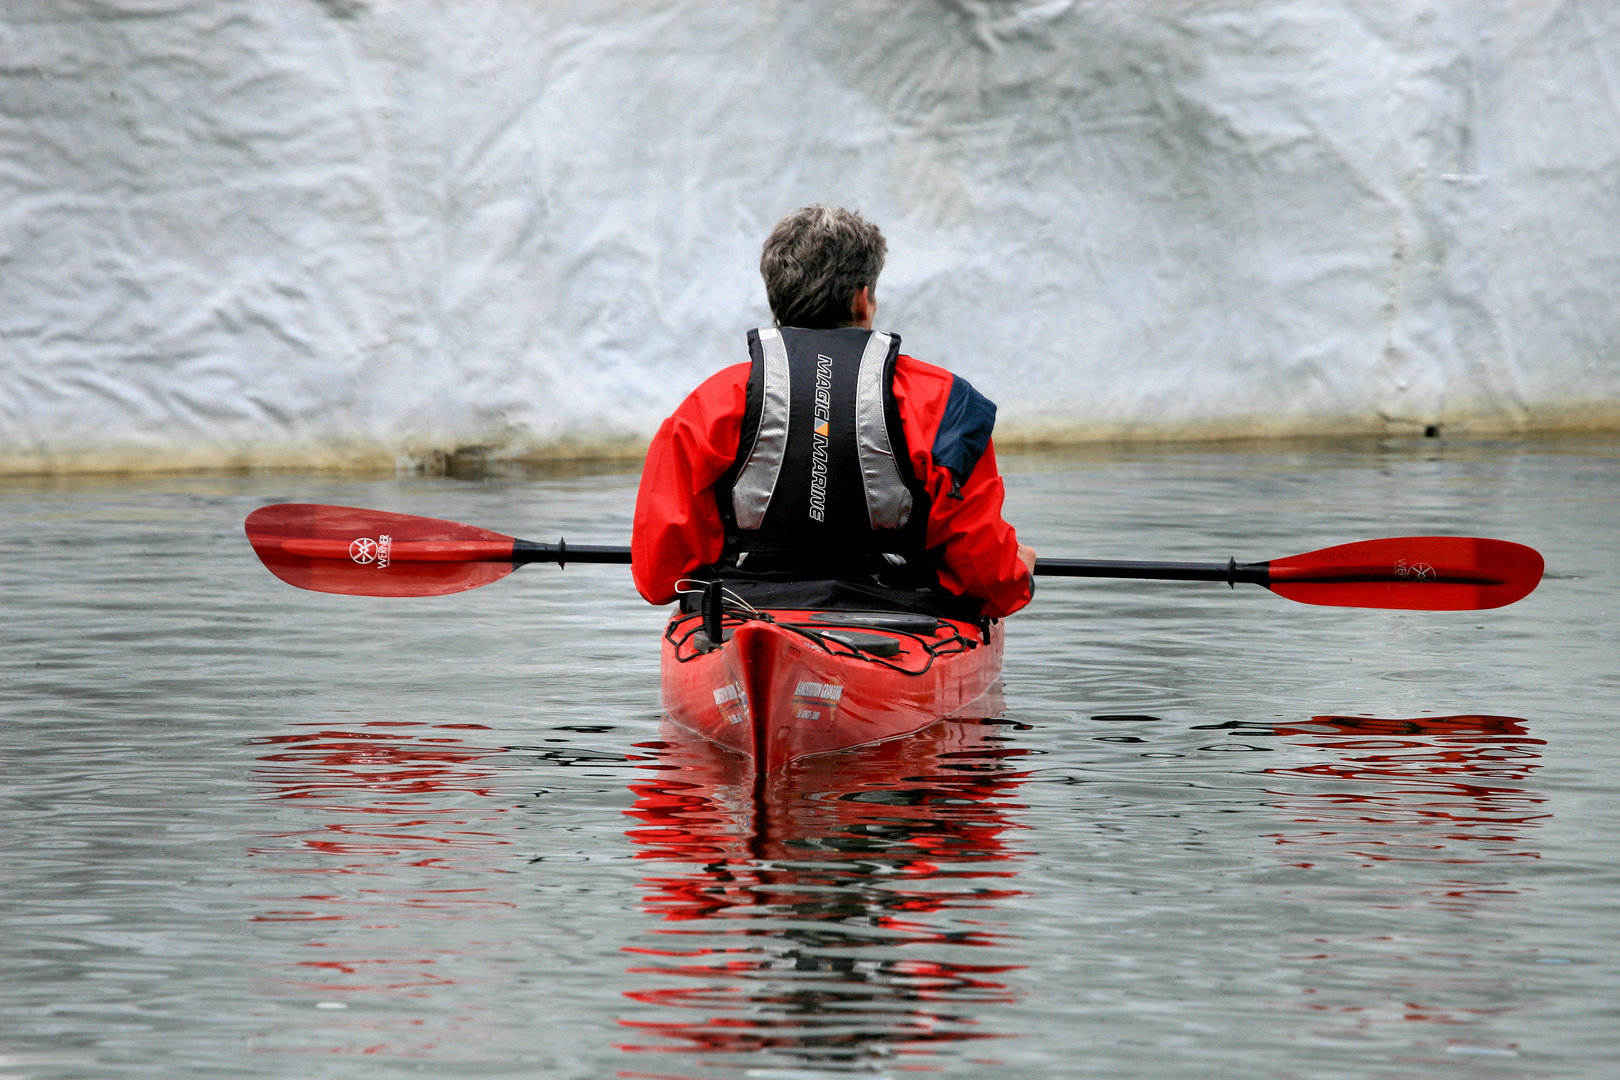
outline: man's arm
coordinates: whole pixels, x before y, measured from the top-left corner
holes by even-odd
[[[940,550],[939,576],[942,585],[954,593],[981,598],[983,615],[1002,618],[1026,606],[1033,594],[1033,551],[1018,543],[1015,530],[1002,517],[1004,490],[992,445],[987,447],[967,482],[961,486],[960,501],[951,497],[947,486],[941,496],[936,495],[928,529],[927,547]],[[1031,550],[1028,566],[1022,557],[1024,550]]]
[[[666,604],[676,599],[675,582],[720,558],[725,535],[712,487],[736,459],[744,410],[749,364],[745,363],[723,369],[695,389],[663,424],[650,445],[639,486],[632,533],[632,574],[639,593],[652,604]]]
[[[926,545],[940,554],[939,576],[942,585],[951,592],[981,599],[985,616],[1003,617],[1025,606],[1032,596],[1034,551],[1019,543],[1015,531],[1002,517],[1004,489],[988,434],[993,422],[993,406],[946,370],[903,356],[897,360],[895,386],[914,472],[928,490],[932,503]]]

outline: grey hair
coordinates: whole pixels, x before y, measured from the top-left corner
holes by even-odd
[[[874,288],[885,263],[887,244],[880,230],[855,212],[814,203],[781,218],[763,245],[760,267],[772,313],[777,325],[807,328],[834,328],[853,324],[850,302],[862,286]]]

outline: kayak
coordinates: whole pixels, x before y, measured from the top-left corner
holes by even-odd
[[[751,757],[757,772],[768,773],[799,759],[912,735],[945,718],[980,718],[994,715],[1003,658],[1003,631],[998,623],[963,621],[909,613],[775,609],[728,609],[719,644],[711,640],[701,613],[676,613],[666,625],[661,654],[662,697],[665,713],[674,723],[722,747]]]

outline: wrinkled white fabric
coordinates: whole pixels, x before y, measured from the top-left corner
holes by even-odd
[[[634,444],[707,372],[744,358],[745,330],[769,322],[757,271],[758,247],[776,216],[812,200],[856,206],[886,229],[892,254],[878,291],[878,328],[901,332],[907,351],[960,372],[1001,405],[1000,431],[1073,437],[1548,425],[1620,417],[1620,5],[1458,0],[804,2],[775,0],[603,3],[394,0],[18,0],[0,11],[0,469],[405,459],[476,444],[505,452]]]

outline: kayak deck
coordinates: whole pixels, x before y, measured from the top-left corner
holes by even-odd
[[[662,650],[662,689],[665,712],[675,723],[722,746],[751,756],[760,772],[770,772],[795,759],[910,735],[945,717],[962,716],[994,687],[1002,671],[1002,633],[998,625],[895,614],[777,610],[740,613],[728,608],[720,646],[710,643],[700,614],[676,614],[667,625]]]

